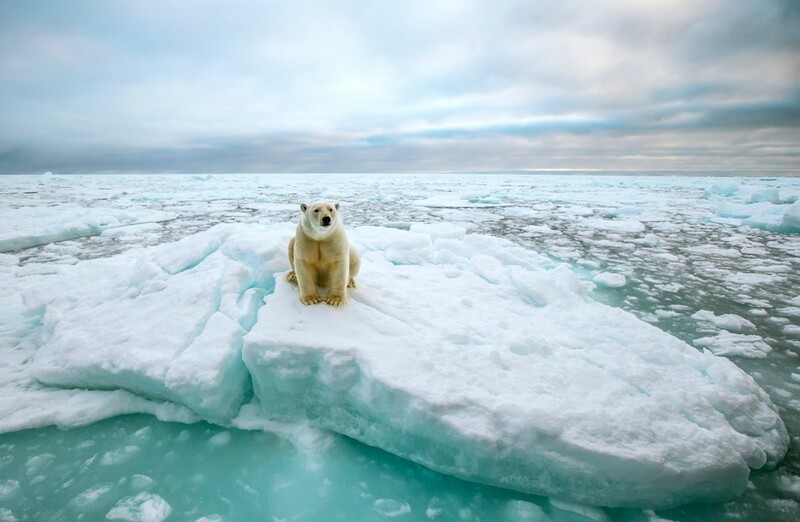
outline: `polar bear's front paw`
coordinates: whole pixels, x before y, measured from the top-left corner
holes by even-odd
[[[291,282],[296,282],[297,280],[296,273],[293,271],[288,271],[285,277],[286,281]]]
[[[352,288],[354,289],[357,287],[356,282],[354,278],[350,278],[347,286],[348,288]]]
[[[311,305],[319,304],[325,300],[324,298],[318,295],[311,295],[307,296],[301,296],[300,299],[301,303],[306,306]]]
[[[342,296],[328,296],[324,301],[329,305],[335,307],[341,307],[347,303],[346,297]]]

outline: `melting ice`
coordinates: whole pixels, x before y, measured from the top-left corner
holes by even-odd
[[[774,187],[776,182],[648,178],[470,177],[474,190],[455,189],[454,178],[291,178],[221,177],[125,177],[117,190],[105,185],[110,178],[13,178],[5,184],[1,267],[3,312],[0,429],[57,439],[45,426],[75,427],[127,413],[149,413],[164,421],[191,423],[179,433],[209,432],[203,450],[236,446],[252,453],[254,440],[238,430],[267,431],[294,443],[285,454],[312,455],[311,464],[288,461],[287,499],[302,479],[345,459],[334,432],[402,458],[398,459],[349,442],[346,459],[371,454],[401,474],[417,465],[484,486],[462,486],[425,475],[433,494],[414,499],[404,485],[349,505],[349,515],[422,519],[616,517],[619,513],[587,506],[659,509],[742,498],[741,513],[764,511],[777,519],[798,509],[793,455],[780,468],[796,425],[800,371],[779,384],[767,377],[773,367],[795,365],[800,297],[793,267],[799,261],[797,187]],[[158,437],[84,454],[72,469],[56,449],[37,452],[10,432],[0,493],[5,518],[44,515],[67,519],[84,512],[128,520],[246,516],[247,506],[191,510],[155,471],[136,470],[146,447],[158,456]],[[366,262],[350,304],[342,309],[300,306],[295,288],[282,280],[298,199],[343,199],[347,229]],[[26,506],[57,470],[69,470],[56,488],[58,501],[37,513]],[[313,520],[326,511],[283,510],[266,501],[252,504],[252,514]],[[241,489],[271,498],[282,486],[252,480],[260,470],[244,461]],[[130,473],[76,486],[83,471],[99,465]],[[341,469],[381,481],[358,464]],[[132,434],[155,429],[130,419]],[[702,279],[712,277],[725,283],[716,293]],[[474,502],[474,488],[499,502]],[[740,306],[721,305],[730,291]],[[129,436],[121,417],[113,428]],[[336,488],[323,475],[320,487]]]

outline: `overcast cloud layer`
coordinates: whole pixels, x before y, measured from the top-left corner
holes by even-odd
[[[620,169],[784,171],[800,174],[800,2],[793,0],[641,0],[484,2],[427,0],[403,2],[357,1],[332,2],[81,2],[0,2],[0,173],[53,172],[334,172],[471,171],[537,169]]]

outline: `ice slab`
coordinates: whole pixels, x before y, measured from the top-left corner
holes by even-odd
[[[425,199],[414,201],[414,205],[419,206],[435,208],[486,208],[510,206],[506,201],[507,197],[490,194],[475,194],[450,193],[436,195]]]
[[[99,235],[104,231],[136,224],[154,223],[172,219],[176,216],[171,213],[145,209],[138,210],[130,208],[122,209],[95,207],[84,207],[68,204],[55,205],[57,206],[25,207],[4,210],[0,217],[0,252],[9,251],[87,236]]]
[[[741,224],[779,233],[800,233],[800,200],[792,203],[775,203],[769,200],[758,200],[757,202],[747,203],[740,203],[722,202],[717,209],[717,215],[723,218],[732,218],[739,219]]]
[[[187,406],[204,418],[218,422],[227,421],[235,415],[250,393],[250,378],[240,356],[242,335],[251,327],[264,295],[272,288],[274,272],[288,268],[285,249],[292,232],[292,226],[263,226],[221,225],[176,243],[154,248],[141,255],[98,260],[82,264],[64,278],[70,282],[71,291],[67,293],[47,291],[28,297],[30,308],[44,308],[41,346],[36,352],[31,371],[34,377],[44,384],[94,389],[125,389],[147,397],[170,400]]]
[[[620,288],[626,286],[627,282],[627,279],[624,275],[620,274],[605,272],[601,272],[593,277],[593,281],[601,286],[609,288]]]
[[[243,356],[253,378],[255,391],[268,417],[283,421],[305,420],[444,472],[470,480],[592,505],[661,507],[731,498],[746,488],[750,469],[775,464],[787,452],[788,436],[778,413],[763,390],[732,362],[698,350],[625,312],[587,299],[585,287],[566,266],[553,266],[539,256],[503,240],[476,235],[432,241],[421,234],[385,228],[360,228],[352,232],[351,240],[362,247],[363,267],[349,305],[341,309],[301,306],[295,287],[278,277],[274,293],[267,297],[253,329],[245,336]]]

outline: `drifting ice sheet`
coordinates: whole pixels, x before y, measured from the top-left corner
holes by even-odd
[[[466,479],[596,505],[665,507],[697,500],[727,499],[741,492],[747,485],[749,469],[775,463],[787,450],[787,432],[766,394],[731,362],[693,348],[627,313],[589,300],[581,283],[565,265],[543,270],[544,260],[503,240],[471,235],[462,240],[441,239],[431,244],[412,232],[363,228],[352,233],[353,243],[384,247],[363,251],[365,261],[349,306],[339,309],[301,306],[295,287],[280,279],[245,341],[243,356],[253,378],[255,390],[267,415],[280,420],[306,420],[431,467]]]

